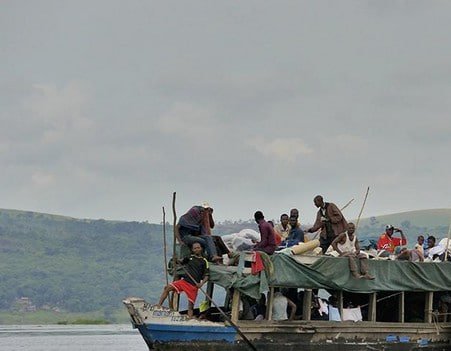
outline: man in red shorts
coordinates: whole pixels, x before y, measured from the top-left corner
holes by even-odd
[[[164,289],[159,301],[158,306],[161,307],[164,301],[168,296],[171,291],[175,291],[180,294],[182,292],[186,293],[188,300],[188,315],[191,319],[193,315],[194,304],[197,297],[198,289],[203,286],[208,279],[209,271],[208,261],[202,256],[203,249],[200,243],[196,242],[192,244],[191,251],[192,252],[191,256],[184,259],[180,262],[185,266],[186,271],[190,274],[183,275],[182,278],[167,285]]]

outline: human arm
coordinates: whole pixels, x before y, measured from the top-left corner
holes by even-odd
[[[324,222],[321,220],[322,216],[320,212],[322,211],[318,211],[317,216],[317,217],[314,224],[311,228],[307,230],[310,234],[311,233],[315,232],[320,229],[324,226]]]
[[[358,239],[356,237],[355,244],[355,250],[356,250],[355,254],[358,255],[359,255],[360,251],[360,248]]]
[[[208,216],[209,221],[209,225],[211,229],[213,229],[215,225],[215,223],[212,215],[213,213],[213,208],[210,207],[206,209],[206,212]]]
[[[407,239],[402,230],[398,228],[395,228],[395,232],[399,232],[401,236],[400,240],[399,238],[399,244],[397,245],[406,245],[407,243]]]
[[[289,320],[294,320],[297,308],[297,305],[292,301],[290,299],[286,298],[287,299],[287,303],[291,310],[289,318]]]
[[[343,232],[334,239],[331,244],[334,250],[339,253],[340,256],[344,254],[343,253],[338,247],[338,243],[345,238],[346,234],[347,236],[346,232]]]

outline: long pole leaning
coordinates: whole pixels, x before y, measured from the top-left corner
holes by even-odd
[[[165,273],[166,285],[170,284],[169,283],[168,278],[167,251],[166,229],[166,222],[165,213],[165,209],[166,208],[162,207],[163,215],[163,236],[164,254],[164,265]]]
[[[357,231],[359,224],[361,216],[363,212],[369,192],[370,187],[368,185],[367,189],[362,206],[357,219],[355,228],[356,227],[355,231],[357,232]]]
[[[257,351],[257,349],[253,343],[248,339],[240,329],[219,306],[215,303],[210,295],[200,287],[199,289],[206,297],[218,310],[225,319],[237,332],[247,344],[253,351]],[[197,284],[199,284],[198,283],[194,278],[183,265],[181,266],[183,270],[191,280]]]
[[[176,199],[176,192],[173,192],[172,204],[173,218],[173,255],[172,259],[173,267],[173,280],[177,280],[177,264],[178,258],[177,260],[176,244],[178,235],[177,230],[178,232],[177,223],[177,217],[175,205]],[[170,305],[174,309],[178,310],[178,297],[175,296],[174,292],[171,299],[170,297]]]
[[[448,256],[449,246],[451,234],[451,222],[450,222],[447,238],[445,250],[444,262],[447,262]]]

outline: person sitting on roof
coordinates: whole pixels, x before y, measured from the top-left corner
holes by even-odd
[[[280,216],[280,223],[276,224],[274,228],[274,229],[276,236],[276,244],[280,246],[280,241],[281,242],[287,238],[291,228],[289,224],[289,216],[285,213]]]
[[[349,222],[347,231],[343,232],[339,236],[335,238],[326,253],[336,256],[337,254],[342,257],[348,257],[349,267],[351,273],[354,278],[360,279],[362,278],[371,280],[375,278],[368,273],[368,256],[364,253],[360,252],[359,244],[357,238],[355,234],[355,225]],[[355,261],[356,257],[360,263],[360,274],[357,268],[357,265]]]
[[[258,227],[260,232],[260,241],[254,246],[253,251],[263,251],[269,255],[273,254],[276,248],[275,239],[274,229],[269,223],[265,221],[263,213],[260,211],[256,211],[254,215],[254,220],[258,223]]]
[[[289,218],[290,224],[290,229],[289,233],[287,237],[284,241],[281,242],[281,246],[283,246],[290,247],[298,244],[305,241],[304,238],[304,231],[298,226],[297,225],[298,220],[297,217],[293,216]]]
[[[175,291],[178,293],[184,292],[187,296],[188,300],[188,310],[187,314],[191,319],[193,316],[193,311],[196,298],[198,293],[198,289],[202,287],[208,279],[209,275],[209,266],[207,260],[202,255],[203,249],[200,243],[195,242],[191,245],[191,256],[183,259],[179,262],[185,265],[184,270],[184,274],[182,274],[182,278],[171,283],[165,286],[159,301],[157,307],[161,308],[163,303],[171,291]]]
[[[427,244],[424,250],[424,257],[428,257],[429,255],[430,250],[436,246],[436,240],[435,236],[431,235],[427,237]]]
[[[188,212],[181,216],[177,225],[179,241],[189,246],[196,242],[201,244],[206,250],[209,260],[214,261],[221,260],[221,257],[217,255],[216,247],[213,239],[211,235],[210,220],[213,210],[208,203],[205,203],[200,206],[193,206]]]
[[[423,256],[424,254],[424,237],[423,235],[419,235],[417,238],[417,245],[416,243],[414,249],[419,251]]]
[[[414,249],[410,250],[406,248],[402,248],[400,252],[397,256],[397,260],[402,260],[414,262],[423,262],[424,258],[422,252],[418,249]]]
[[[391,225],[387,225],[385,233],[381,234],[377,243],[378,250],[384,250],[392,254],[395,253],[395,248],[399,246],[407,245],[407,240],[402,230],[398,228],[395,228]],[[401,238],[392,238],[394,232],[398,232],[401,234]]]

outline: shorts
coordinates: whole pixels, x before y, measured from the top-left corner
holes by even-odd
[[[189,283],[185,280],[184,279],[180,279],[169,284],[175,289],[177,293],[185,292],[186,296],[187,294],[188,301],[192,302],[194,304],[197,297],[198,292],[198,288],[195,286]]]

